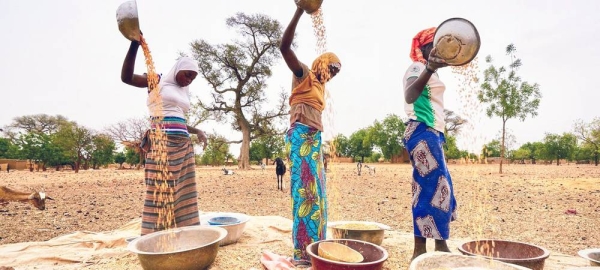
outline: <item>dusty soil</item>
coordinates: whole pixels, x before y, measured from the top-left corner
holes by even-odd
[[[575,256],[578,250],[595,247],[600,243],[600,167],[588,165],[504,165],[504,174],[498,174],[498,165],[450,165],[457,200],[459,204],[458,220],[451,225],[452,238],[474,239],[484,237],[526,242],[545,247],[551,251]],[[36,172],[14,171],[0,173],[0,184],[15,189],[24,190],[44,188],[55,201],[47,201],[47,210],[41,211],[28,204],[14,203],[0,207],[0,244],[46,240],[76,231],[106,231],[115,229],[140,216],[142,208],[143,171],[106,169],[97,171],[63,172]],[[330,205],[330,220],[370,220],[390,225],[393,230],[408,233],[412,232],[410,205],[410,193],[411,165],[376,164],[376,173],[370,176],[364,169],[362,177],[357,175],[353,164],[331,164],[328,179],[328,193]],[[285,184],[287,192],[277,191],[274,165],[264,170],[238,171],[232,176],[224,176],[219,168],[197,168],[197,180],[199,184],[199,204],[202,211],[226,211],[241,212],[255,216],[275,215],[290,218],[289,199],[289,184]],[[386,247],[391,254],[386,267],[406,266],[411,254],[412,242],[403,247]],[[261,251],[257,249],[255,258],[246,258],[252,262],[247,267],[260,267],[258,260]],[[135,257],[129,256],[122,265],[135,264]],[[285,254],[285,248],[277,244],[272,250]]]

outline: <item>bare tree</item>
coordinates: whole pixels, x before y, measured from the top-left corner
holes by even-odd
[[[144,159],[143,154],[144,154],[140,146],[140,144],[146,131],[150,128],[150,121],[146,118],[131,118],[124,121],[115,124],[105,128],[105,133],[109,135],[116,142],[121,144],[126,147],[134,149],[140,156],[140,161],[137,166],[138,170],[142,164]]]
[[[238,165],[240,169],[250,169],[249,149],[251,140],[263,136],[271,136],[283,132],[276,129],[274,124],[288,114],[287,100],[288,96],[287,92],[281,91],[279,98],[274,109],[269,110],[265,108],[268,101],[265,94],[267,86],[267,80],[272,74],[271,68],[280,57],[279,46],[282,33],[282,28],[279,22],[264,15],[248,15],[240,13],[225,20],[228,26],[237,30],[239,39],[229,44],[210,45],[206,40],[195,41],[191,44],[193,57],[199,61],[200,74],[212,89],[212,102],[206,102],[198,101],[194,114],[203,117],[207,117],[222,122],[228,122],[232,124],[233,129],[242,132],[242,139],[232,141],[228,143],[241,143],[239,161]],[[196,124],[198,121],[189,121]]]
[[[13,122],[2,129],[6,135],[9,139],[13,140],[17,138],[20,131],[27,133],[33,132],[44,133],[48,135],[55,133],[60,129],[61,125],[69,123],[75,123],[70,121],[65,117],[60,115],[52,116],[45,114],[37,114],[33,115],[20,116],[13,118]]]
[[[456,136],[460,132],[461,127],[462,129],[462,125],[466,124],[468,121],[457,114],[453,111],[445,109],[444,110],[444,120],[446,124],[446,132],[451,135]]]

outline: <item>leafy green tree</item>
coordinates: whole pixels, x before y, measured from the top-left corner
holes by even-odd
[[[51,166],[55,166],[59,163],[65,163],[69,160],[65,158],[63,149],[55,142],[56,134],[48,135],[42,132],[33,131],[28,133],[20,135],[17,141],[20,149],[20,154],[19,158],[27,159],[32,161],[30,169],[31,171],[33,168],[33,163],[37,163],[42,170],[45,171],[47,165]]]
[[[513,151],[512,158],[512,160],[520,160],[523,164],[525,159],[528,159],[531,154],[530,150],[526,148],[520,148],[518,149]]]
[[[581,120],[576,121],[574,126],[575,134],[583,143],[584,148],[591,153],[592,158],[593,157],[595,165],[598,166],[599,162],[600,150],[600,117],[595,117],[590,123],[586,123]]]
[[[362,163],[364,162],[364,158],[372,155],[373,149],[373,144],[370,140],[368,136],[368,128],[364,128],[357,131],[352,134],[349,139],[349,144],[350,154],[355,161],[359,156]]]
[[[501,143],[500,156],[505,157],[505,138],[506,124],[509,119],[516,118],[523,121],[529,116],[535,117],[540,103],[541,95],[538,83],[531,84],[523,80],[517,75],[517,71],[522,65],[522,61],[515,56],[516,48],[512,43],[506,47],[506,54],[510,56],[511,62],[508,69],[503,66],[497,67],[493,65],[493,61],[491,56],[486,56],[486,62],[490,65],[484,72],[484,81],[478,94],[478,98],[481,102],[489,104],[486,113],[490,118],[494,116],[500,117],[502,121],[502,138]],[[502,174],[502,159],[498,170]]]
[[[226,139],[222,136],[215,134],[207,134],[208,138],[208,144],[201,157],[201,163],[204,165],[211,165],[213,166],[224,165],[226,160],[230,157],[229,152],[229,144]]]
[[[250,154],[251,160],[260,162],[263,158],[267,158],[267,163],[269,163],[269,160],[273,160],[274,158],[283,156],[285,146],[283,136],[264,136],[255,140],[251,143],[250,150]]]
[[[482,155],[484,158],[493,157],[500,157],[501,153],[501,145],[499,141],[497,140],[493,140],[487,144],[485,144],[482,151]]]
[[[563,133],[563,135],[555,134],[546,134],[544,140],[544,157],[548,160],[556,159],[557,163],[557,166],[560,165],[560,159],[567,159],[571,160],[577,148],[577,139],[575,135],[571,133]]]
[[[122,164],[126,162],[126,157],[125,153],[121,152],[119,152],[114,155],[114,162],[118,164],[119,164],[119,169],[122,169]]]
[[[452,136],[453,135],[450,135],[446,136],[446,143],[445,148],[446,146],[445,153],[446,159],[458,159],[462,157],[461,152],[456,143],[456,137]]]
[[[43,155],[47,153],[47,149],[50,142],[49,136],[44,133],[35,131],[32,131],[27,133],[20,136],[18,140],[20,148],[21,148],[22,158],[30,160],[30,170],[33,170],[33,163],[38,163],[43,168],[45,168],[44,164],[45,164]]]
[[[523,149],[524,151],[519,152],[522,153],[528,153],[528,157],[524,157],[531,160],[532,164],[536,164],[536,160],[542,158],[544,150],[544,144],[541,142],[527,142],[520,147],[519,150]]]
[[[593,159],[594,153],[593,155],[594,149],[584,144],[580,144],[575,150],[573,156],[573,160],[578,161],[589,161]]]
[[[10,140],[11,139],[5,138],[0,138],[0,158],[11,159],[17,159],[21,153],[19,147]]]
[[[334,139],[333,143],[335,154],[338,157],[349,157],[351,156],[350,147],[350,142],[348,138],[342,134],[338,134]]]
[[[140,156],[135,149],[128,147],[127,147],[125,151],[125,157],[126,161],[125,162],[131,166],[129,167],[140,164]]]
[[[210,45],[206,40],[198,40],[191,43],[193,57],[198,60],[200,69],[199,75],[204,78],[212,89],[212,100],[209,104],[199,100],[195,106],[193,115],[200,116],[207,116],[220,122],[231,122],[233,129],[242,132],[242,140],[232,141],[228,143],[241,143],[239,169],[250,169],[250,144],[254,139],[265,136],[272,136],[283,132],[274,128],[273,122],[282,121],[288,113],[287,102],[288,96],[287,91],[281,91],[275,108],[271,110],[266,109],[268,102],[265,93],[268,78],[273,74],[271,68],[281,56],[279,46],[282,33],[282,27],[278,21],[262,14],[252,15],[239,13],[227,19],[226,24],[238,32],[238,39],[229,44]],[[193,124],[204,119],[197,119]]]
[[[376,152],[374,151],[370,157],[367,159],[369,159],[368,162],[371,162],[376,163],[380,161],[378,160],[382,157],[382,153]]]
[[[69,123],[62,125],[56,134],[56,143],[64,152],[66,156],[74,162],[74,172],[78,173],[82,162],[86,153],[86,151],[92,143],[92,135],[90,130],[75,123]]]
[[[92,137],[92,142],[91,146],[89,150],[90,155],[89,162],[91,162],[93,169],[97,169],[101,166],[107,165],[113,162],[114,151],[116,147],[115,143],[109,135],[105,134],[97,134]]]
[[[370,141],[380,149],[385,159],[390,160],[392,156],[400,154],[404,150],[404,146],[402,142],[402,139],[405,128],[404,121],[398,116],[394,114],[390,114],[381,122],[377,121],[369,128],[367,136]]]

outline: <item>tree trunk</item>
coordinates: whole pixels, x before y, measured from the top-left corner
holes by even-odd
[[[139,162],[137,167],[138,169],[141,168],[142,165],[145,165],[145,158],[143,149],[141,147],[137,147],[139,148],[137,149],[139,154]]]
[[[76,173],[80,172],[79,171],[79,170],[81,163],[81,156],[79,156],[75,162],[74,171]]]
[[[560,159],[557,155],[557,166],[561,165],[560,164]]]
[[[598,166],[599,162],[599,155],[597,151],[595,154],[595,166]]]
[[[238,163],[238,168],[244,170],[250,169],[250,159],[249,155],[250,143],[250,128],[245,125],[240,125],[242,128],[242,132],[243,136],[240,151],[240,155]]]
[[[506,120],[503,120],[502,131],[502,136],[500,159],[499,173],[501,174],[503,173],[502,168],[505,150],[505,126]]]

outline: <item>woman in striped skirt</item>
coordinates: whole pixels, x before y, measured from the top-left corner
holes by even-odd
[[[158,86],[159,95],[153,95],[150,88],[147,103],[151,117],[151,129],[147,134],[147,140],[142,140],[149,145],[145,162],[145,177],[146,189],[142,219],[142,235],[170,228],[196,225],[200,225],[198,209],[198,196],[195,178],[195,162],[193,145],[190,139],[190,133],[196,134],[205,148],[207,143],[206,136],[202,131],[187,125],[185,115],[190,107],[190,93],[188,87],[198,74],[198,66],[194,60],[183,56],[175,64],[169,73],[160,79]],[[147,89],[149,85],[147,76],[134,74],[135,59],[139,45],[138,41],[132,41],[124,62],[121,75],[122,81],[129,85]]]

